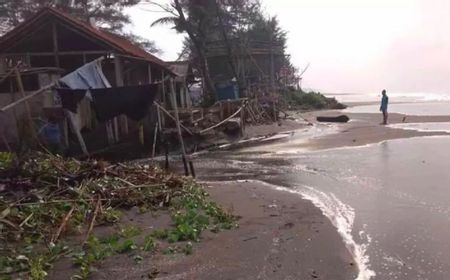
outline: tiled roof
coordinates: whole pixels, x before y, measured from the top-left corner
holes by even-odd
[[[89,24],[73,17],[66,13],[56,9],[48,7],[41,10],[34,16],[21,24],[0,38],[0,52],[3,45],[7,42],[13,40],[19,36],[25,31],[33,27],[36,22],[48,16],[53,16],[91,37],[104,43],[110,46],[120,54],[135,57],[158,65],[172,72],[169,67],[165,62],[136,45],[125,38],[107,31],[98,29],[93,27]]]

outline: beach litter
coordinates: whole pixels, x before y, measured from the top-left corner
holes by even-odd
[[[146,237],[141,247],[143,251],[150,251],[155,248],[153,238],[166,240],[170,242],[189,241],[199,241],[201,232],[207,229],[215,232],[235,226],[235,218],[230,214],[210,200],[203,187],[190,178],[167,173],[155,166],[145,164],[125,163],[111,164],[105,161],[68,159],[43,153],[35,153],[16,162],[11,155],[0,155],[0,279],[12,279],[11,275],[23,273],[30,279],[45,279],[47,272],[58,258],[77,252],[80,272],[71,279],[86,279],[90,272],[89,265],[112,254],[135,250],[139,247],[130,238],[120,241],[118,237],[128,237],[140,234],[140,229],[131,227],[118,233],[105,246],[93,233],[94,226],[109,225],[120,223],[121,212],[137,208],[143,212],[147,211],[170,210],[173,224],[171,228],[155,231]],[[187,244],[181,251],[188,253],[193,249]],[[136,260],[141,261],[140,255]]]

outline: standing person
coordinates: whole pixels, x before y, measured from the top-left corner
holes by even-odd
[[[387,113],[389,99],[386,93],[386,90],[383,90],[382,93],[382,98],[381,102],[380,111],[382,112],[383,116],[383,120],[382,124],[385,125],[387,124],[388,115],[388,111]]]

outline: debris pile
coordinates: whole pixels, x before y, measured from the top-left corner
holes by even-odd
[[[122,163],[112,165],[106,162],[93,160],[85,161],[64,158],[42,153],[38,153],[18,163],[7,156],[1,157],[0,172],[0,252],[0,276],[22,271],[31,271],[32,265],[28,259],[27,253],[37,254],[53,250],[58,241],[69,236],[78,236],[79,245],[85,244],[90,240],[94,226],[119,222],[121,211],[135,207],[146,210],[170,209],[175,220],[194,209],[200,209],[198,214],[208,218],[202,228],[195,229],[196,234],[187,236],[185,240],[198,239],[200,232],[211,224],[213,229],[222,223],[231,225],[233,217],[209,200],[206,193],[201,186],[190,179],[166,173],[157,167],[142,164]],[[182,240],[184,235],[180,234],[178,239]],[[179,223],[174,220],[174,227]],[[31,245],[33,250],[27,250]],[[28,260],[23,264],[23,259]]]

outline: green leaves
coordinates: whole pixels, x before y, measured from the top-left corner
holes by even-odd
[[[151,251],[155,249],[155,243],[153,238],[152,235],[146,235],[144,239],[144,243],[141,249],[144,251]]]

